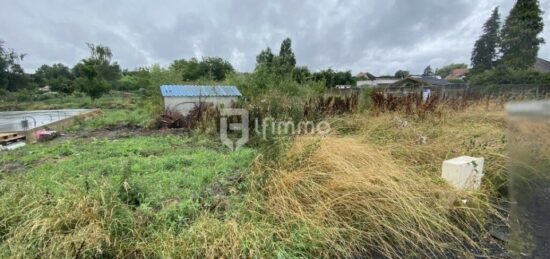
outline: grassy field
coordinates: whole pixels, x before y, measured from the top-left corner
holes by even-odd
[[[5,257],[213,257],[279,257],[417,257],[466,257],[490,253],[480,241],[487,241],[487,218],[499,216],[494,204],[506,183],[505,162],[504,114],[500,105],[474,105],[464,110],[455,111],[442,107],[438,112],[421,118],[397,112],[377,113],[368,110],[355,114],[326,117],[333,127],[329,136],[283,136],[269,142],[269,146],[255,145],[233,152],[226,149],[215,134],[196,132],[185,134],[159,133],[153,136],[139,135],[111,139],[63,137],[50,142],[32,145],[0,155],[0,256]],[[460,155],[483,156],[486,160],[483,188],[478,192],[456,192],[439,177],[441,161]],[[104,115],[71,127],[72,132],[133,125],[145,125],[148,118],[133,98],[118,98],[122,108],[110,108],[108,98],[103,100]],[[52,107],[53,101],[36,107]]]
[[[160,137],[139,137],[116,140],[60,140],[45,144],[33,145],[1,156],[2,172],[0,222],[0,232],[4,238],[1,249],[4,255],[14,255],[23,257],[44,256],[70,256],[80,252],[84,255],[100,254],[107,255],[117,255],[117,250],[124,247],[127,237],[137,238],[135,231],[157,230],[176,233],[192,225],[193,221],[205,211],[221,215],[235,205],[229,193],[239,189],[238,179],[247,172],[255,152],[249,149],[233,152],[222,151],[217,145],[208,140],[176,136]],[[74,247],[82,243],[82,248]]]
[[[57,97],[30,97],[20,100],[15,96],[4,96],[0,105],[0,110],[29,110],[52,109],[67,109],[90,108],[115,109],[125,109],[134,108],[139,99],[138,93],[128,92],[111,91],[110,93],[94,101],[93,101],[88,97],[81,94],[69,95],[65,95]]]

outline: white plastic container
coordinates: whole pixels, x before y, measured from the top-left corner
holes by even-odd
[[[442,165],[442,178],[446,180],[450,184],[456,188],[460,190],[475,190],[479,189],[481,184],[481,180],[483,176],[483,172],[484,158],[479,158],[466,156],[462,156],[456,158],[444,161]]]

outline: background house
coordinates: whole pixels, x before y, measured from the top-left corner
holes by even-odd
[[[398,81],[399,81],[400,78],[390,77],[376,77],[371,74],[367,73],[369,76],[365,78],[363,76],[363,80],[359,80],[359,76],[357,81],[356,83],[357,87],[362,88],[374,88],[385,87],[390,85]]]
[[[536,61],[534,65],[534,69],[540,72],[545,73],[550,73],[550,61],[545,60],[540,58],[536,58]]]
[[[374,80],[376,77],[372,74],[368,72],[361,72],[359,73],[355,76],[357,80]]]
[[[230,107],[233,103],[237,102],[239,97],[242,96],[236,86],[222,86],[218,85],[214,86],[210,85],[163,85],[159,87],[164,100],[164,105],[165,109],[173,109],[178,111],[185,116],[195,107],[201,103],[212,104],[219,107]]]
[[[400,80],[384,88],[384,92],[393,94],[398,95],[406,95],[410,93],[415,93],[420,94],[429,89],[430,94],[435,94],[442,95],[445,91],[445,87],[452,85],[447,81],[435,76],[410,76]]]
[[[469,69],[465,68],[460,68],[458,69],[453,69],[447,77],[445,77],[445,80],[456,80],[458,79],[463,81],[466,76],[466,75],[469,71]]]

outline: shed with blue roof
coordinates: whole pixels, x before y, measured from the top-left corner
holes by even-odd
[[[163,85],[159,87],[164,100],[165,109],[169,109],[178,110],[183,116],[187,115],[190,111],[201,103],[213,104],[218,107],[231,107],[232,104],[237,102],[238,98],[242,96],[237,87],[229,85]]]

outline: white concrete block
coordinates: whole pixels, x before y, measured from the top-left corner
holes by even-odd
[[[483,172],[484,158],[478,158],[466,156],[462,156],[456,158],[444,161],[442,165],[442,178],[446,180],[450,184],[456,188],[462,190],[475,190],[479,189],[481,184],[481,180],[483,176]]]

